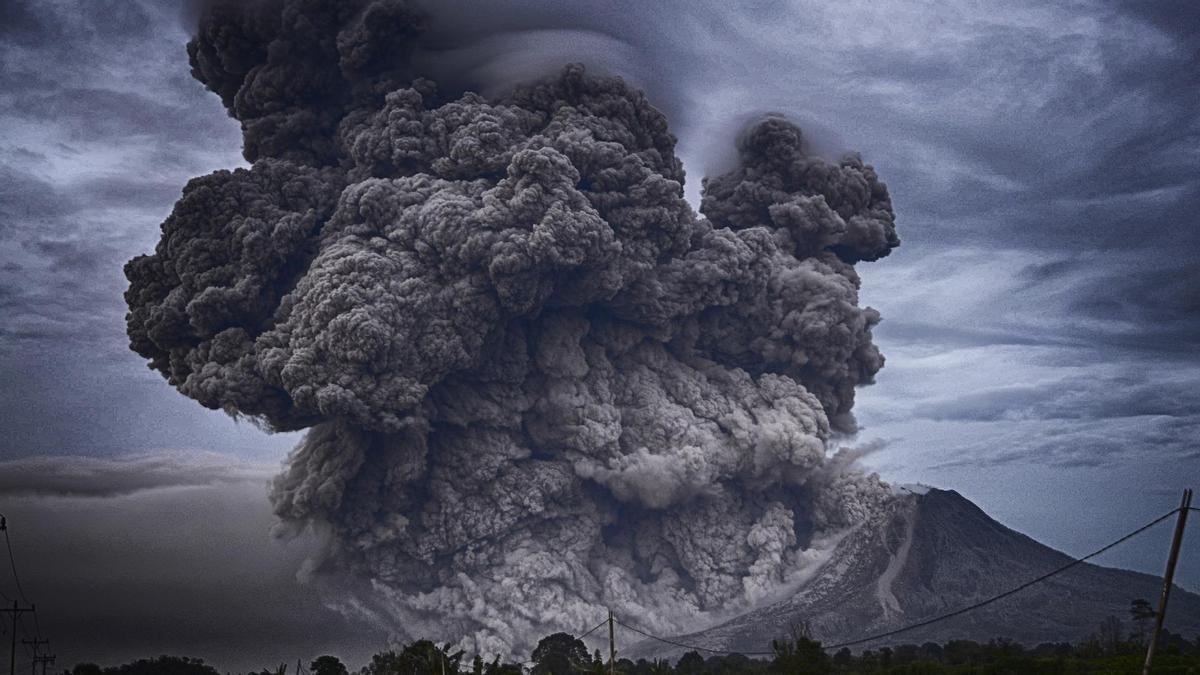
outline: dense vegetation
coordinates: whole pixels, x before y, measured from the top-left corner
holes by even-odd
[[[1096,634],[1080,644],[1048,643],[1030,649],[1004,638],[983,644],[966,640],[885,647],[853,653],[847,648],[830,654],[798,627],[791,639],[773,641],[774,658],[752,659],[739,654],[702,656],[694,651],[684,654],[677,662],[618,659],[615,670],[622,675],[832,675],[836,674],[887,675],[1120,675],[1140,673],[1145,650],[1145,621],[1134,615],[1137,631],[1126,634],[1120,621],[1113,616],[1102,622]],[[565,632],[542,638],[527,664],[465,659],[464,654],[426,640],[374,655],[370,663],[360,669],[357,675],[604,675],[611,670],[599,651],[590,652],[581,640]],[[92,664],[79,664],[63,675],[222,675],[219,671],[197,659],[162,656],[104,669]],[[1193,641],[1165,630],[1155,662],[1154,675],[1200,675],[1200,635]],[[308,664],[308,672],[317,675],[351,675],[349,670],[338,658],[327,654]],[[248,675],[291,675],[296,670],[282,665]]]

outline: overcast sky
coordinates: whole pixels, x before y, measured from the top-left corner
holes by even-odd
[[[825,151],[859,150],[891,187],[903,245],[891,257],[861,266],[864,299],[885,317],[875,340],[889,360],[876,385],[861,391],[857,411],[864,441],[886,441],[866,462],[886,479],[956,489],[1004,523],[1071,554],[1084,554],[1176,505],[1180,490],[1200,480],[1200,51],[1200,6],[1193,2],[766,2],[588,3],[521,1],[490,9],[468,2],[481,23],[536,15],[539,31],[514,36],[483,67],[522,73],[571,59],[622,72],[645,87],[675,125],[695,202],[701,176],[728,163],[737,126],[756,113],[779,110],[801,121]],[[267,434],[185,400],[127,350],[121,265],[154,247],[160,224],[189,177],[242,164],[238,126],[190,74],[184,49],[190,29],[177,3],[166,0],[0,0],[0,487],[0,511],[9,516],[29,595],[38,597],[45,633],[63,635],[59,664],[186,650],[235,669],[310,657],[326,647],[358,660],[384,637],[343,622],[293,579],[308,543],[272,541],[265,484],[298,436]],[[1163,527],[1102,561],[1160,574],[1170,529]],[[1185,585],[1200,589],[1200,536],[1193,533],[1179,573]],[[121,616],[122,634],[100,637],[113,614]]]

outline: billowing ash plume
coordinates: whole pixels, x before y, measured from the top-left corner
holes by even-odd
[[[808,154],[800,130],[780,118],[761,119],[739,139],[740,167],[706,181],[701,218],[682,199],[683,174],[665,118],[619,79],[593,77],[577,66],[491,101],[473,93],[446,98],[412,66],[426,15],[402,0],[279,0],[211,7],[189,49],[194,75],[219,95],[243,127],[249,167],[192,179],[163,227],[156,251],[127,264],[131,346],[183,393],[208,407],[254,418],[274,430],[311,429],[273,485],[272,500],[283,522],[326,528],[333,540],[319,570],[369,582],[372,592],[352,603],[387,617],[400,633],[463,637],[463,647],[488,653],[523,651],[537,635],[596,624],[607,607],[652,629],[669,631],[757,602],[791,585],[828,542],[887,499],[876,478],[856,473],[826,455],[835,432],[853,432],[853,387],[870,382],[884,361],[870,340],[878,314],[857,304],[856,262],[879,259],[898,244],[887,189],[856,156],[833,165]]]

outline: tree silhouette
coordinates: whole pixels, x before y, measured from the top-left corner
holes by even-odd
[[[592,665],[592,660],[584,643],[570,634],[561,632],[543,638],[532,652],[532,659],[535,665],[532,670],[532,675],[565,675],[584,672]]]
[[[348,670],[344,664],[337,657],[330,655],[323,655],[311,662],[309,669],[313,675],[349,675]]]
[[[1148,601],[1143,598],[1138,598],[1131,601],[1130,614],[1138,628],[1137,636],[1139,645],[1145,644],[1146,636],[1147,624],[1150,620],[1154,619],[1157,613]]]
[[[523,668],[519,664],[501,663],[498,654],[491,663],[490,662],[484,671],[484,675],[525,675]]]
[[[656,659],[649,664],[647,671],[650,675],[669,675],[674,671],[669,661],[662,659]]]
[[[609,669],[607,663],[602,656],[600,650],[596,648],[589,660],[581,664],[576,664],[579,671],[587,673],[591,675],[604,675],[608,673]]]
[[[689,651],[682,656],[676,665],[676,672],[685,675],[699,675],[704,668],[704,659],[697,651]]]
[[[1104,618],[1099,625],[1098,639],[1102,650],[1107,654],[1112,654],[1117,653],[1123,640],[1123,628],[1120,620],[1116,617],[1111,615]]]
[[[830,658],[825,652],[820,643],[802,635],[791,641],[784,641],[776,640],[771,643],[775,657],[770,667],[773,672],[784,673],[791,675],[823,675],[833,672]]]
[[[449,652],[451,645],[448,643],[441,647],[428,640],[419,640],[404,647],[400,653],[390,651],[374,655],[371,662],[361,671],[365,675],[459,675],[459,665],[463,655],[462,650],[454,653]],[[493,675],[489,669],[484,675]]]
[[[1045,675],[1137,672],[1143,660],[1142,650],[1131,640],[1121,638],[1120,622],[1113,616],[1083,644],[1044,643],[1031,648],[1001,637],[983,644],[965,639],[945,643],[897,644],[855,654],[843,648],[831,657],[824,654],[820,644],[800,630],[792,630],[792,638],[774,642],[774,661],[751,659],[741,654],[713,654],[706,658],[694,652],[686,653],[673,668],[668,661],[620,658],[615,667],[621,675],[827,675],[834,673],[845,675]],[[461,653],[451,653],[449,648],[423,639],[396,651],[379,653],[357,675],[439,675],[444,667],[448,675],[532,675],[518,663],[503,663],[497,655],[489,662],[477,657],[466,671],[459,671]],[[102,668],[92,663],[81,663],[72,670],[62,670],[60,675],[216,675],[216,671],[199,659],[160,657]],[[539,642],[537,672],[551,675],[591,675],[601,660],[596,656],[581,663],[574,660],[584,652],[581,641],[566,633]],[[1164,630],[1158,673],[1200,673],[1200,638],[1194,641]],[[312,662],[311,672],[317,675],[346,675],[345,666],[329,655]],[[254,671],[247,675],[280,675],[284,668]]]
[[[94,664],[78,664],[73,672],[76,675],[93,675],[100,673],[107,675],[221,675],[218,671],[208,665],[201,659],[167,656],[162,656],[152,659],[142,659],[116,667],[100,669]]]

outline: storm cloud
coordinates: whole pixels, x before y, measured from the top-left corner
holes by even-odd
[[[193,179],[165,223],[156,252],[127,264],[130,345],[179,390],[207,407],[253,418],[277,431],[311,428],[273,485],[272,500],[284,523],[327,530],[335,543],[314,568],[375,586],[363,610],[410,634],[461,636],[463,647],[488,654],[526,651],[547,630],[587,628],[612,608],[658,631],[679,631],[775,595],[792,584],[823,542],[889,499],[879,479],[826,461],[839,433],[854,433],[854,387],[870,383],[884,361],[870,339],[879,313],[859,307],[856,263],[880,259],[898,245],[890,197],[872,168],[854,154],[832,163],[815,155],[797,126],[775,115],[756,120],[738,137],[738,167],[706,181],[700,217],[683,198],[684,175],[665,116],[619,78],[593,75],[578,65],[491,99],[472,92],[445,96],[412,59],[428,17],[405,2],[308,3],[285,1],[208,7],[190,49],[194,75],[216,93],[242,125],[245,155],[254,165]]]
[[[116,459],[64,455],[34,456],[0,462],[0,495],[53,497],[51,496],[100,498],[125,496],[145,491],[187,487],[201,487],[229,483],[257,482],[266,485],[274,468],[269,464],[233,461],[226,455],[199,451],[176,452],[124,456]]]

